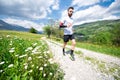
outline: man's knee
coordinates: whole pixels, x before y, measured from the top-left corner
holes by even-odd
[[[76,42],[74,41],[71,43],[74,45],[76,45]]]
[[[75,45],[76,45],[76,42],[72,43]]]

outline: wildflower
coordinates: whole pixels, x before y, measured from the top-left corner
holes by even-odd
[[[13,42],[11,40],[9,45],[11,46]]]
[[[49,64],[53,64],[54,62],[52,58],[51,57],[48,61],[51,63]]]
[[[26,52],[30,50],[26,49],[25,52]]]
[[[40,67],[39,70],[43,70],[43,67]]]
[[[4,62],[0,62],[0,65],[4,64],[6,62],[2,61]]]
[[[27,56],[27,54],[19,56],[19,58],[22,58]]]
[[[39,54],[41,52],[33,52],[30,54],[34,55],[35,54]]]
[[[32,47],[28,47],[25,51],[26,52],[33,49]]]
[[[30,57],[28,57],[28,61],[31,61],[33,59]]]
[[[4,72],[2,71],[4,70],[0,70],[0,73]]]
[[[38,47],[35,47],[33,51],[32,52],[32,53],[36,53],[37,51],[40,47],[41,46],[36,46]]]
[[[5,36],[8,37],[10,37],[10,35]]]
[[[37,66],[36,68],[38,69],[40,67]]]
[[[16,50],[13,50],[16,48],[12,48],[8,51],[11,53],[12,53]]]
[[[33,46],[36,46],[37,44],[38,43],[34,43]]]
[[[7,67],[9,68],[13,67],[13,64],[11,64]]]
[[[23,68],[27,69],[28,67],[28,65],[24,65],[26,66]]]
[[[51,75],[52,75],[52,72],[48,73]]]
[[[31,73],[33,71],[31,70],[27,72]]]
[[[18,57],[20,55],[15,55],[15,57]]]
[[[8,44],[11,46],[12,44],[13,43]]]
[[[22,64],[26,66],[23,68],[27,69],[28,67],[28,63],[26,63]]]
[[[48,64],[44,64],[44,67],[48,66],[46,65]]]
[[[33,67],[34,67],[34,65],[30,66]]]
[[[28,65],[28,63],[24,63],[23,65]]]
[[[47,61],[51,62],[53,59],[51,58]]]
[[[46,76],[45,72],[43,76],[45,77]]]
[[[45,52],[48,53],[50,53],[50,51]]]
[[[42,56],[37,57],[40,58],[42,58]]]
[[[54,61],[51,61],[50,64],[54,64]]]

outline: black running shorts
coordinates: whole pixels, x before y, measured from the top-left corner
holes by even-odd
[[[64,35],[64,39],[63,37],[64,42],[68,42],[70,40],[75,39],[74,35],[73,34],[71,35]]]

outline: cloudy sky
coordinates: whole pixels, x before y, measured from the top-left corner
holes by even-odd
[[[59,20],[63,17],[66,16],[67,12],[66,11],[69,6],[73,6],[75,8],[73,17],[74,19],[74,23],[75,25],[93,21],[111,19],[120,19],[120,0],[0,0],[0,19],[1,19],[9,23],[14,24],[20,25],[26,27],[26,28],[30,28],[31,26],[35,28],[39,31],[42,30],[42,27],[47,24],[51,20],[49,19]]]

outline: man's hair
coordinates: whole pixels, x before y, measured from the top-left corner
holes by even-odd
[[[74,11],[74,7],[69,7],[68,10],[69,12],[69,9],[73,9]]]

